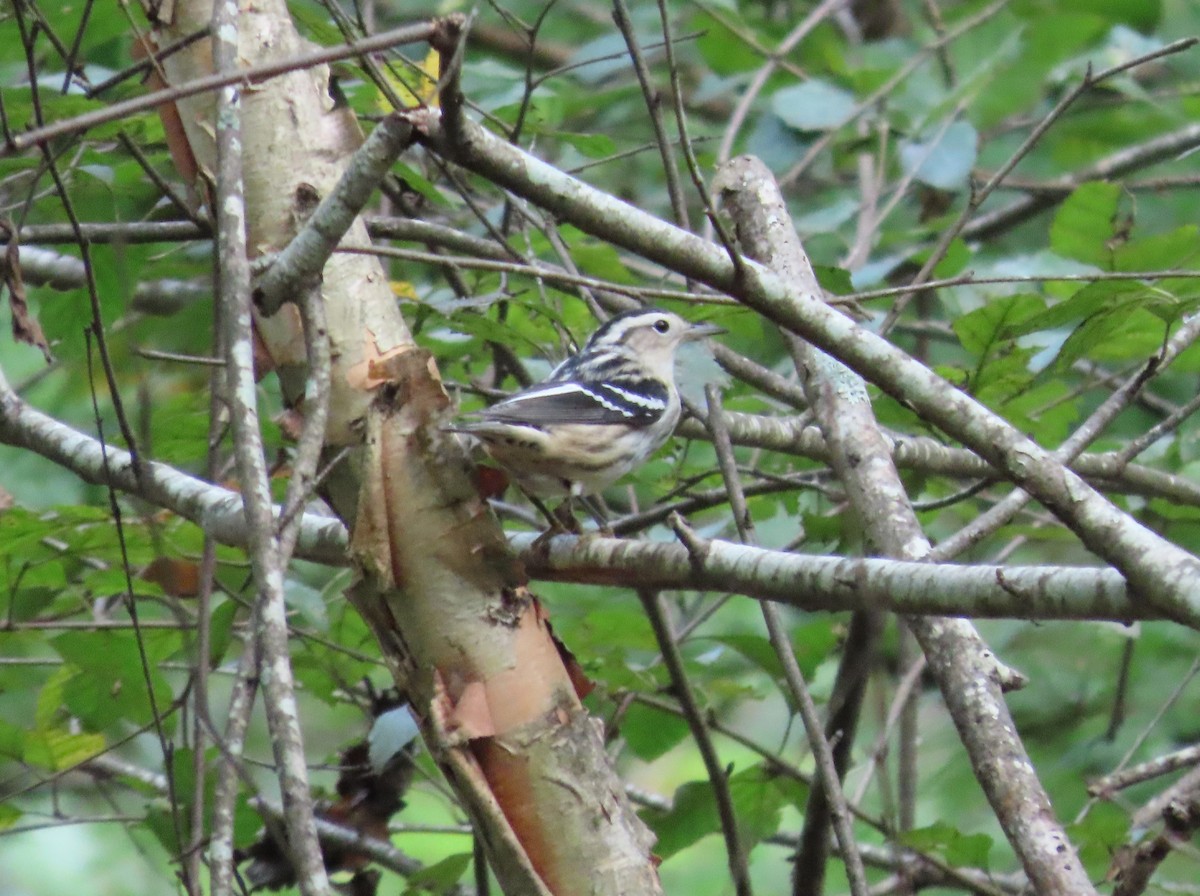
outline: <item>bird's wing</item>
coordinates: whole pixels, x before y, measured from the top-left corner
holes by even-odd
[[[615,383],[590,383],[568,382],[536,385],[512,396],[480,412],[477,416],[482,423],[528,424],[537,427],[545,425],[576,423],[601,425],[622,424],[633,426],[647,426],[659,419],[669,406],[667,389],[654,384],[648,389],[643,386],[637,390]]]

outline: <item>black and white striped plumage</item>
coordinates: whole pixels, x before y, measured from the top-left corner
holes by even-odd
[[[478,437],[494,460],[504,467],[522,488],[534,496],[586,495],[598,492],[646,460],[671,434],[680,416],[680,401],[674,378],[675,355],[679,345],[721,332],[719,328],[705,324],[694,325],[669,312],[652,309],[619,314],[597,329],[579,352],[556,367],[546,379],[489,407],[455,429]]]

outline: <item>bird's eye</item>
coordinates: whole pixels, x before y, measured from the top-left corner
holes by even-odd
[[[670,323],[667,319],[663,318],[658,320],[654,324],[654,328],[658,333],[663,334],[667,333],[670,329]]]

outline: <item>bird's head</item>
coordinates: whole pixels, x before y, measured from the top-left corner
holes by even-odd
[[[592,335],[583,352],[610,350],[636,360],[662,379],[671,380],[676,351],[683,343],[702,339],[723,332],[722,328],[706,323],[694,324],[671,312],[655,309],[645,309],[624,313],[609,320]]]

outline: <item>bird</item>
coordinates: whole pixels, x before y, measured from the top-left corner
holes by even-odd
[[[486,451],[540,508],[540,498],[565,496],[568,500],[595,495],[646,461],[669,439],[681,415],[681,402],[674,375],[675,354],[681,345],[725,332],[711,323],[692,323],[671,312],[651,307],[615,315],[593,332],[580,350],[555,367],[543,381],[521,390],[470,416],[450,429],[477,437]]]

